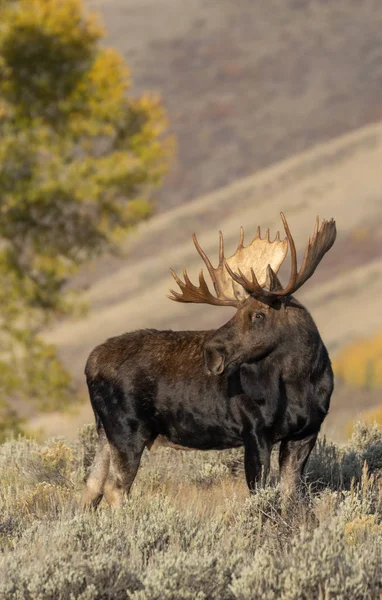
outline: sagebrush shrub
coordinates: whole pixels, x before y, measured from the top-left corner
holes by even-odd
[[[359,421],[355,423],[352,434],[349,441],[348,446],[360,454],[366,451],[371,446],[377,446],[382,445],[382,427],[375,422],[369,423]]]
[[[340,448],[323,439],[319,442],[308,464],[304,500],[286,504],[277,485],[268,485],[249,496],[244,479],[241,450],[222,452],[181,452],[162,447],[153,453],[144,452],[141,469],[123,509],[112,511],[102,502],[98,511],[82,513],[77,504],[84,472],[94,452],[95,432],[93,426],[81,429],[78,442],[70,445],[61,440],[49,440],[43,445],[21,438],[0,445],[0,600],[180,600],[184,599],[245,600],[375,599],[382,594],[380,566],[382,559],[382,481],[378,459],[379,432],[360,427],[348,446]]]

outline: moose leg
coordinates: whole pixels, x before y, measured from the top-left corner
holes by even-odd
[[[103,428],[100,427],[95,456],[89,472],[86,478],[84,491],[83,491],[81,503],[84,508],[91,507],[96,509],[103,497],[104,487],[109,471],[110,456],[109,447]]]
[[[105,498],[109,505],[116,508],[122,506],[123,502],[124,496],[128,494],[136,476],[146,441],[137,435],[131,436],[128,435],[115,440],[110,441],[110,466],[109,473],[104,488],[104,492]]]
[[[244,439],[244,462],[246,479],[248,487],[251,493],[253,493],[258,485],[264,485],[268,477],[270,469],[271,443],[267,440],[265,436],[252,433]]]
[[[287,498],[291,498],[299,494],[300,490],[302,477],[305,466],[311,452],[315,444],[318,434],[317,433],[300,440],[285,440],[281,442],[279,458],[280,474],[280,483],[282,495]]]

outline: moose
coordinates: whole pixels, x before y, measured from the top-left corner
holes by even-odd
[[[135,331],[111,338],[94,349],[87,360],[85,372],[98,435],[96,454],[85,483],[82,501],[84,506],[96,508],[103,495],[110,506],[119,507],[133,484],[145,446],[149,449],[158,437],[177,447],[205,450],[244,447],[244,466],[247,485],[251,493],[269,473],[272,446],[280,442],[279,461],[281,491],[290,498],[298,494],[303,470],[328,410],[333,387],[333,374],[329,357],[312,317],[293,295],[313,274],[325,254],[332,246],[337,235],[334,219],[320,223],[317,216],[313,237],[308,240],[302,264],[298,270],[295,244],[285,216],[281,213],[286,238],[281,240],[279,232],[272,242],[268,231],[262,238],[260,227],[250,245],[244,246],[244,233],[241,227],[238,248],[230,258],[225,258],[223,236],[220,231],[219,262],[215,269],[193,234],[194,244],[206,267],[213,283],[215,294],[211,293],[201,269],[198,286],[191,282],[185,269],[183,281],[171,270],[180,292],[171,291],[170,299],[179,302],[205,303],[217,306],[231,306],[238,309],[232,319],[215,331],[161,331],[150,329]],[[283,287],[276,275],[289,249],[291,257],[291,273],[287,286]]]

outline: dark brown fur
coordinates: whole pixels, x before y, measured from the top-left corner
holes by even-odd
[[[204,450],[245,446],[245,470],[248,487],[252,490],[268,474],[271,447],[281,441],[280,454],[281,483],[287,496],[297,491],[304,467],[328,410],[333,386],[333,376],[328,354],[310,314],[293,298],[260,300],[250,296],[233,318],[217,331],[186,331],[182,332],[147,330],[132,332],[110,339],[93,350],[87,362],[85,371],[99,436],[97,454],[87,481],[83,499],[85,505],[96,506],[104,494],[110,505],[119,506],[133,483],[145,445],[150,448],[157,436],[163,436],[174,445]]]

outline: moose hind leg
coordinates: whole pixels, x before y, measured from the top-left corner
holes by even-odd
[[[314,434],[301,440],[285,440],[281,442],[279,458],[280,474],[280,484],[282,495],[286,498],[290,498],[298,495],[300,491],[303,472],[307,461],[316,441],[318,433]]]
[[[103,495],[110,506],[117,507],[122,505],[124,495],[128,493],[137,473],[142,453],[147,442],[152,439],[153,433],[141,408],[137,410],[141,407],[140,397],[124,389],[123,385],[118,381],[100,376],[91,378],[87,373],[90,396],[94,410],[105,432],[108,444],[109,458],[108,472],[103,488]]]
[[[121,438],[110,443],[110,467],[104,490],[105,499],[111,507],[118,508],[122,506],[124,498],[128,494],[136,476],[140,463],[141,458],[145,445],[145,440],[139,438],[139,436],[134,436],[134,438],[128,440]]]
[[[82,495],[82,505],[84,508],[91,507],[96,509],[102,499],[104,491],[104,486],[108,476],[109,470],[110,459],[109,444],[107,440],[103,429],[100,429],[95,456],[89,472],[85,480],[85,486]]]

